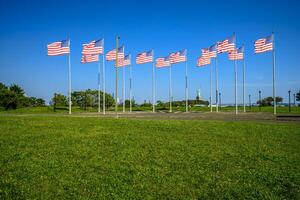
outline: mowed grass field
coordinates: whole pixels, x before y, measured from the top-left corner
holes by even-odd
[[[87,117],[43,116],[0,116],[0,199],[300,199],[300,123],[266,122],[238,122],[181,120],[146,120]]]
[[[43,107],[33,107],[21,108],[14,110],[7,110],[0,109],[0,114],[7,114],[11,113],[16,114],[38,114],[45,113],[49,114],[68,113],[68,107],[58,107],[55,113],[52,106],[45,106]],[[258,108],[260,107],[252,107],[246,106],[246,112],[251,113],[273,113],[273,107],[269,106]],[[288,107],[277,107],[277,112],[280,116],[280,114],[289,114],[296,115],[300,114],[300,106],[292,106],[290,113]],[[88,107],[85,109],[78,107],[72,106],[72,113],[97,113],[97,107]],[[210,112],[210,107],[190,107],[189,110],[191,112]],[[152,112],[152,107],[133,107],[132,110],[134,113],[135,111],[142,112]],[[219,107],[219,112],[235,112],[235,107],[229,106],[227,107],[222,107],[220,111]],[[162,107],[156,106],[156,112],[169,112],[169,107]],[[181,107],[173,107],[173,112],[185,112],[185,106]],[[107,108],[107,111],[115,111],[115,107],[110,107],[112,108]],[[239,112],[243,112],[243,107],[239,106],[238,108]],[[118,110],[122,113],[122,106],[119,106]],[[213,107],[213,111],[215,112],[217,108]],[[130,108],[126,108],[127,113]],[[101,110],[102,112],[102,107]]]

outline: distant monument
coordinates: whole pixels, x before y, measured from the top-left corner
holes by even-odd
[[[204,99],[201,95],[201,89],[197,89],[196,93],[197,92],[196,100],[197,99],[198,100],[202,100],[203,102]]]

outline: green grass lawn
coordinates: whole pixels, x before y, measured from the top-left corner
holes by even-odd
[[[140,120],[86,117],[38,116],[28,117],[0,116],[0,199],[155,199],[246,199],[300,199],[300,124],[292,123],[225,122],[217,121]]]
[[[57,108],[55,112],[54,111],[52,106],[47,106],[43,107],[33,107],[21,108],[14,110],[10,110],[6,111],[4,110],[0,110],[0,114],[7,113],[14,113],[25,114],[27,113],[32,114],[49,113],[47,114],[53,113],[64,113],[64,114],[68,113],[68,107],[63,107]],[[300,107],[298,106],[295,106],[291,107],[291,112],[289,112],[289,108],[287,107],[277,107],[277,113],[280,114],[300,114]],[[246,107],[246,111],[249,112],[273,113],[273,107],[269,106],[267,107],[252,107],[250,110],[250,107]],[[78,107],[72,107],[72,112],[74,113],[97,112],[97,107],[89,107],[85,109]],[[208,112],[210,111],[210,107],[191,107],[188,111],[195,112]],[[133,106],[132,111],[141,111],[152,112],[152,107],[134,107]],[[223,112],[233,112],[235,111],[235,107],[222,107],[220,111]],[[156,111],[161,111],[168,112],[170,108],[166,107],[160,107],[156,106]],[[184,112],[185,111],[185,107],[173,107],[173,112],[180,111]],[[107,111],[115,111],[115,107],[112,107],[107,109]],[[122,112],[123,109],[121,105],[118,108],[119,112]],[[239,107],[239,112],[243,112],[243,107]],[[128,112],[130,108],[126,108],[126,112]],[[216,109],[217,108],[213,108],[214,113]],[[101,107],[101,111],[102,113],[102,109]]]

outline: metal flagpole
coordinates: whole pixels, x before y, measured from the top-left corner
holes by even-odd
[[[246,71],[245,60],[245,48],[243,44],[243,111],[246,112],[245,97],[245,78],[246,74],[244,73],[246,73],[245,69]]]
[[[118,117],[118,39],[119,39],[117,35],[116,38],[116,67],[115,65],[116,70],[115,91],[115,112],[117,119]]]
[[[212,112],[212,62],[210,65],[210,112]]]
[[[234,66],[235,80],[235,113],[237,114],[238,113],[237,98],[237,62],[235,58],[234,62]]]
[[[169,71],[169,101],[170,101],[169,105],[170,109],[169,107],[169,112],[172,112],[172,78],[171,74],[172,70],[171,71],[171,66],[170,64]]]
[[[99,60],[98,65],[98,113],[100,113],[100,88],[101,90],[100,85],[100,62],[101,62],[99,57],[100,57],[98,54],[98,60],[99,58],[98,62]]]
[[[188,112],[188,79],[187,64],[187,50],[184,51],[186,51],[186,55],[185,68],[185,95],[186,107],[185,112]]]
[[[105,102],[105,91],[106,93],[105,84],[105,64],[104,49],[104,38],[103,40],[103,52],[102,56],[103,54],[102,63],[103,61],[102,66],[102,77],[103,85],[102,83],[103,89],[102,93],[103,91],[103,114],[105,114],[106,107]]]
[[[273,101],[274,103],[273,102],[274,108],[274,115],[276,115],[276,96],[275,81],[275,37],[274,33],[272,33],[273,39],[272,43],[273,41]]]
[[[125,111],[125,66],[123,66],[122,74],[123,72],[122,77],[123,81],[122,79],[123,85],[123,93],[122,91],[123,95],[123,114]]]
[[[129,94],[130,98],[129,96],[130,102],[130,112],[132,112],[132,65],[130,64],[129,68],[130,72],[130,84],[129,86],[130,88]],[[129,55],[130,63],[131,63],[131,58]]]
[[[216,78],[215,76],[216,80],[216,112],[220,111],[218,109],[218,69],[217,64],[218,64],[217,60],[217,56],[216,55],[215,62],[215,74]]]
[[[68,75],[69,89],[68,94],[69,92],[69,114],[73,113],[72,112],[71,107],[72,103],[71,96],[71,50],[69,53],[68,65],[69,63]],[[70,38],[69,40],[69,49],[70,47]]]
[[[153,64],[152,77],[152,103],[153,111],[152,111],[154,114],[155,110],[155,65],[153,60]],[[153,58],[154,61],[154,51],[152,54]]]

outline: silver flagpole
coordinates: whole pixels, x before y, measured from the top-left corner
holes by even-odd
[[[130,100],[130,112],[132,112],[132,69],[131,60],[131,56],[130,58],[130,64],[129,68],[130,72],[130,84],[129,86],[130,88],[129,94],[130,98],[129,96]]]
[[[154,62],[153,60],[153,64],[152,77],[152,103],[153,111],[152,111],[154,114],[155,110],[155,67]],[[153,59],[154,61],[154,52],[152,53]]]
[[[272,33],[273,39],[272,43],[273,41],[273,101],[274,103],[273,102],[274,108],[274,115],[276,115],[276,95],[275,80],[275,37],[274,33]]]
[[[234,66],[235,80],[235,114],[239,113],[238,112],[237,99],[237,62],[238,61],[234,60]]]
[[[170,101],[169,105],[170,109],[169,107],[169,112],[172,112],[172,78],[171,71],[172,73],[171,66],[170,64],[169,71],[169,101]]]
[[[99,60],[98,65],[98,113],[100,113],[100,88],[101,90],[100,85],[100,64],[101,60],[100,62],[100,57],[98,54],[98,60],[99,58],[98,62]]]
[[[237,61],[235,58],[234,63],[235,78],[235,114],[239,113],[238,112],[237,96]],[[236,43],[236,35],[234,32],[234,43]]]
[[[210,65],[210,112],[212,112],[212,62]]]
[[[125,111],[125,66],[123,66],[122,74],[123,72],[122,77],[123,81],[122,79],[123,83],[123,114]]]
[[[116,37],[116,63],[115,70],[116,74],[115,91],[115,110],[116,118],[118,118],[118,47],[119,49],[118,45],[118,41],[119,37],[117,35]]]
[[[69,114],[73,113],[72,112],[71,107],[72,103],[71,96],[71,53],[70,42],[70,38],[69,41],[69,50],[70,48],[68,63],[69,63],[69,67],[68,71],[69,71],[68,75],[69,89],[68,94],[69,92]]]
[[[188,112],[188,77],[187,62],[187,51],[186,49],[186,54],[185,69],[185,95],[186,107],[185,112]]]
[[[103,40],[103,52],[102,56],[103,54],[102,58],[103,56],[102,60],[103,64],[102,62],[102,77],[103,85],[102,83],[103,88],[103,92],[102,90],[103,94],[103,113],[104,115],[106,110],[105,99],[105,91],[106,93],[105,84],[105,63],[104,48],[104,38]]]
[[[245,60],[245,48],[243,44],[243,111],[246,112],[245,97],[245,78],[246,74],[244,73],[246,73],[245,69],[246,71]]]
[[[216,80],[216,112],[220,111],[218,109],[218,69],[217,64],[218,64],[217,60],[217,56],[216,55],[215,62],[215,74],[216,78],[215,76]]]

